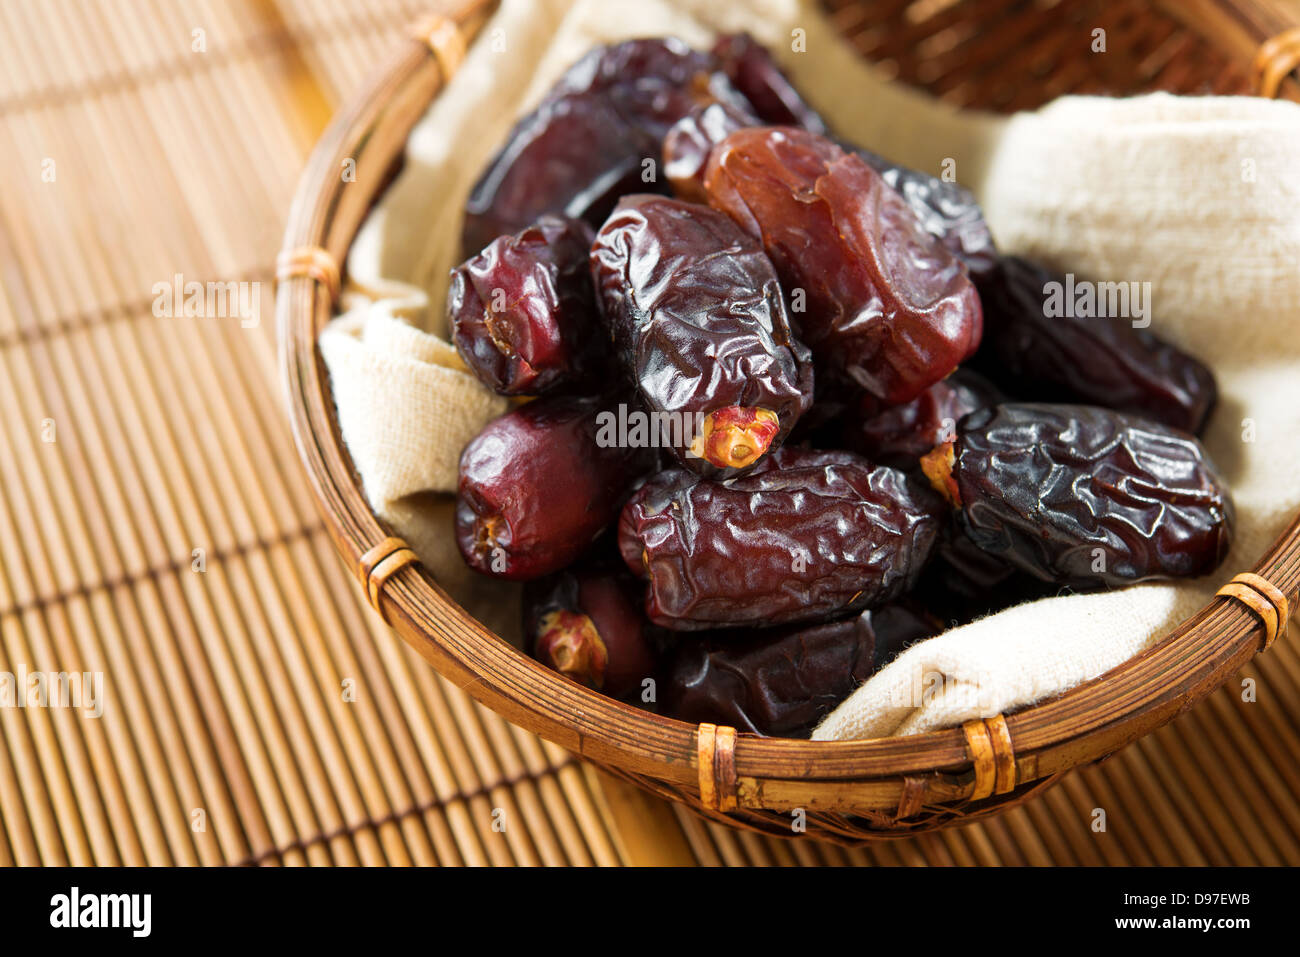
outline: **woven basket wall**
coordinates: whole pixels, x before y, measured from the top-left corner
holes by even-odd
[[[359,184],[382,182],[399,158],[407,133],[457,65],[490,11],[491,3],[462,3],[423,23],[327,131],[303,176],[286,235],[277,312],[284,370],[296,440],[331,535],[380,614],[438,670],[506,718],[648,789],[727,823],[789,836],[792,808],[807,811],[807,834],[848,843],[907,834],[998,811],[1026,798],[1071,768],[1111,753],[1168,721],[1214,689],[1279,635],[1300,590],[1300,517],[1240,581],[1151,650],[1105,676],[1046,704],[953,729],[900,739],[826,743],[762,738],[708,725],[695,726],[651,715],[586,690],[531,661],[461,610],[368,509],[338,431],[327,375],[314,345],[340,287],[337,268],[377,192]],[[1133,93],[1148,90],[1300,96],[1292,71],[1300,62],[1300,8],[1280,0],[1101,3],[1096,0],[887,0],[868,4],[828,0],[827,9],[842,32],[862,54],[907,81],[958,104],[1005,110],[1032,107],[1065,92]],[[1080,37],[1105,28],[1109,55],[1093,58]],[[358,180],[342,190],[336,171],[345,156],[357,159]]]

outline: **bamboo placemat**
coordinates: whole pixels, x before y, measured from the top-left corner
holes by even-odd
[[[70,709],[0,708],[0,864],[403,864],[407,863],[1002,864],[1300,863],[1300,656],[1285,642],[1241,675],[1253,681],[1253,703],[1234,682],[1177,722],[999,819],[859,851],[731,832],[611,780],[482,708],[437,676],[369,611],[333,549],[309,498],[281,410],[269,276],[296,175],[331,112],[421,11],[419,0],[106,0],[0,1],[0,353],[0,671],[103,672],[106,706],[98,720]],[[154,285],[178,274],[188,280],[261,282],[261,322],[156,316]]]

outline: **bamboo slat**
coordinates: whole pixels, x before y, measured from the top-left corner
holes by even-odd
[[[109,704],[99,720],[69,710],[0,708],[0,864],[562,864],[683,863],[780,866],[1031,864],[1300,863],[1300,657],[1284,642],[1240,670],[1256,684],[1256,701],[1244,702],[1233,680],[1196,710],[1003,817],[859,850],[732,830],[634,790],[478,705],[396,638],[362,600],[309,497],[281,406],[268,280],[289,202],[305,158],[327,121],[428,6],[420,0],[184,0],[0,1],[0,173],[14,187],[0,192],[0,669],[102,670]],[[981,100],[1012,109],[993,47],[974,33],[945,33],[965,14],[956,3],[903,32],[849,31],[860,48],[894,60],[897,72],[959,102]],[[262,323],[154,316],[152,286],[180,272],[188,279],[262,281]],[[1152,86],[1172,82],[1204,46],[1137,20],[1111,37]],[[1066,91],[1097,81],[1043,16],[1020,22],[1025,62],[1060,62],[1050,81]],[[1107,831],[1092,831],[1093,807],[1107,811]],[[55,160],[55,182],[39,178],[45,159]],[[206,51],[191,49],[193,30],[205,30]],[[1226,69],[1220,89],[1249,80]],[[54,420],[56,441],[42,442],[44,420]],[[980,0],[995,20],[1003,4]]]

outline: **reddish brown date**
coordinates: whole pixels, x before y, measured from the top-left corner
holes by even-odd
[[[931,386],[912,402],[880,409],[878,400],[866,395],[860,400],[856,413],[844,416],[842,439],[844,446],[863,455],[875,463],[905,470],[917,469],[922,456],[939,444],[955,437],[957,423],[967,414],[1002,401],[1003,397],[998,389],[981,376],[963,368]]]
[[[963,529],[976,546],[1041,581],[1083,589],[1120,586],[1150,579],[1199,576],[1214,570],[1226,555],[1232,538],[1234,511],[1229,492],[1198,439],[1155,422],[1095,407],[1035,404],[1005,404],[973,413],[961,422],[956,440],[934,450],[923,462],[926,474],[959,511]]]
[[[977,280],[994,272],[998,264],[997,250],[982,210],[971,193],[959,185],[895,163],[869,150],[845,144],[845,148],[854,152],[879,173],[887,184],[902,196],[927,232],[939,239],[952,254],[966,266],[972,278]]]
[[[667,183],[657,170],[667,129],[699,103],[723,100],[744,104],[713,57],[693,50],[675,38],[633,40],[592,50],[565,73],[535,110],[519,120],[472,190],[467,203],[462,235],[463,254],[470,257],[500,235],[514,234],[549,212],[582,219],[597,229],[622,194],[633,192],[667,192]]]
[[[655,655],[640,606],[642,585],[622,568],[602,568],[588,564],[528,583],[524,592],[524,634],[529,652],[544,664],[589,687],[615,697],[625,697],[640,690],[644,681],[656,675]]]
[[[827,135],[828,130],[825,122],[801,96],[765,48],[746,33],[722,35],[715,44],[713,51],[732,83],[749,102],[764,124],[798,126],[817,134]]]
[[[804,737],[860,684],[908,646],[938,633],[938,621],[906,605],[891,604],[836,623],[684,636],[678,643],[665,670],[660,713],[690,722],[708,722],[768,736]]]
[[[986,316],[984,342],[975,361],[982,372],[1028,400],[1098,405],[1143,416],[1191,433],[1201,432],[1218,398],[1214,375],[1204,364],[1123,317],[1083,318],[1068,311],[1046,308],[1051,284],[1064,293],[1068,285],[1066,277],[1019,257],[1002,257],[999,270],[979,283]]]
[[[591,228],[581,221],[548,215],[517,235],[498,237],[479,254],[452,271],[446,310],[458,352],[480,380],[501,395],[535,395],[594,383],[605,355],[588,265],[588,253],[593,234]]]
[[[630,569],[648,580],[646,611],[653,623],[675,630],[688,631],[756,624],[820,621],[888,602],[913,586],[926,562],[937,536],[942,506],[929,491],[897,470],[878,467],[853,454],[785,448],[776,453],[749,474],[722,482],[703,480],[684,470],[670,470],[652,478],[628,500],[619,522],[619,547]]]
[[[457,543],[466,562],[477,571],[505,579],[526,580],[554,572],[572,563],[616,516],[633,482],[654,463],[647,450],[604,446],[597,442],[596,415],[610,403],[596,398],[548,397],[533,401],[491,422],[465,449],[461,457],[456,523]]]
[[[640,195],[625,197],[599,233],[591,251],[591,266],[601,309],[624,373],[654,420],[677,428],[666,443],[681,464],[694,471],[707,473],[748,468],[781,443],[812,399],[812,364],[806,348],[793,337],[776,273],[760,246],[720,212],[669,198]]]
[[[860,158],[845,152],[828,140],[805,131],[786,128],[754,128],[733,132],[711,153],[704,182],[709,200],[762,242],[780,275],[802,338],[812,350],[823,387],[843,377],[888,403],[907,402],[953,371],[979,344],[982,324],[979,298],[963,267],[938,239],[927,233],[903,198]]]

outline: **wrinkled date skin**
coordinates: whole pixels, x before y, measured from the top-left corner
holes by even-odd
[[[1049,282],[1065,285],[1065,277],[1019,257],[1002,257],[999,270],[979,285],[985,308],[985,339],[975,362],[981,371],[1025,399],[1048,402],[1071,402],[1101,406],[1144,416],[1185,431],[1200,434],[1218,398],[1214,374],[1199,361],[1124,318],[1084,318],[1048,315],[1045,306]]]
[[[890,604],[847,620],[828,624],[693,635],[679,641],[666,668],[660,712],[687,722],[709,722],[767,736],[807,737],[819,722],[859,685],[910,644],[938,634],[938,622],[902,604]]]
[[[825,620],[890,601],[914,585],[933,548],[941,522],[942,503],[898,470],[878,467],[853,454],[783,448],[751,473],[722,483],[700,479],[685,470],[671,470],[653,477],[631,497],[621,514],[618,545],[629,568],[647,580],[646,613],[655,624],[678,631]]]
[[[524,634],[528,651],[542,663],[587,686],[617,698],[639,692],[643,681],[656,675],[655,653],[641,609],[641,584],[620,567],[603,568],[584,565],[527,583],[524,590]]]
[[[715,56],[694,50],[677,37],[637,39],[595,48],[569,68],[548,94],[550,100],[576,95],[600,95],[606,97],[623,117],[658,140],[662,140],[671,126],[698,104],[721,100],[742,107],[748,107],[748,101],[731,83]]]
[[[956,441],[938,448],[924,460],[926,474],[960,511],[962,527],[975,545],[1039,580],[1086,590],[1125,585],[1150,579],[1199,576],[1213,571],[1227,554],[1233,532],[1234,510],[1228,490],[1198,440],[1189,434],[1146,420],[1095,407],[1039,404],[1005,404],[973,413],[960,424]]]
[[[582,221],[544,215],[536,224],[514,236],[498,237],[476,256],[452,271],[446,310],[458,353],[482,382],[501,395],[537,395],[596,383],[605,354],[588,263],[593,230]]]
[[[894,163],[879,155],[863,148],[845,144],[845,148],[855,153],[880,174],[886,183],[901,195],[916,215],[927,232],[939,239],[952,254],[966,266],[971,277],[976,280],[989,275],[998,267],[998,253],[984,215],[973,194],[961,186]]]
[[[605,399],[555,396],[537,399],[494,420],[462,451],[456,519],[456,540],[467,565],[482,573],[509,580],[527,580],[557,571],[572,563],[616,516],[634,481],[654,465],[649,450],[601,446],[597,441],[597,414],[610,403]]]
[[[712,49],[732,83],[753,107],[763,124],[798,126],[820,135],[828,135],[827,124],[801,96],[772,58],[768,51],[747,33],[722,35]]]
[[[711,153],[704,181],[710,204],[722,210],[762,243],[776,267],[803,339],[815,355],[821,387],[844,377],[889,404],[907,402],[944,377],[977,349],[982,327],[980,300],[962,264],[919,224],[910,206],[861,159],[819,136],[797,129],[763,127],[733,132]]]
[[[462,234],[463,255],[471,256],[499,236],[517,233],[546,213],[558,213],[584,220],[597,229],[621,195],[633,192],[667,192],[668,185],[661,175],[646,180],[647,161],[657,165],[667,130],[698,103],[722,100],[745,105],[712,56],[694,51],[675,38],[633,40],[592,50],[566,72],[534,111],[519,120],[472,190],[468,200]]]
[[[966,415],[979,409],[998,404],[1004,398],[997,388],[981,376],[963,368],[931,386],[910,403],[878,409],[878,400],[866,395],[860,402],[856,414],[845,415],[842,439],[845,447],[860,453],[875,463],[905,470],[918,470],[921,457],[938,445],[955,437],[957,423]]]
[[[704,187],[704,175],[711,150],[731,133],[744,128],[760,125],[761,121],[748,109],[719,101],[696,106],[670,129],[664,140],[664,173],[675,195],[682,199],[701,204],[708,203]]]
[[[704,474],[727,474],[754,465],[768,450],[777,448],[812,401],[812,363],[807,349],[794,338],[775,271],[760,246],[720,212],[677,200],[647,195],[625,197],[597,236],[591,251],[591,267],[600,306],[622,368],[648,412],[678,426],[667,443],[681,465]]]

